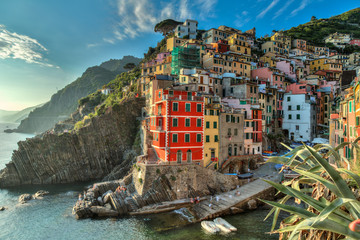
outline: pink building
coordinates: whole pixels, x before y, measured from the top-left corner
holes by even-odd
[[[296,94],[304,94],[308,93],[313,92],[313,86],[306,84],[293,83],[293,84],[288,85],[286,91],[287,93]]]
[[[352,39],[350,42],[351,45],[355,45],[360,46],[360,39]]]
[[[255,69],[251,71],[251,78],[257,80],[262,84],[266,84],[268,85],[277,87],[279,89],[285,89],[285,83],[284,85],[285,79],[285,74],[276,68],[267,67],[265,68],[261,68]]]
[[[295,66],[295,62],[288,60],[284,60],[276,62],[276,68],[285,73],[286,76],[294,80],[296,80]]]

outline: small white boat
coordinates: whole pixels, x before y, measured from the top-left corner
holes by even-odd
[[[207,231],[214,234],[220,232],[220,230],[216,225],[214,222],[210,221],[202,221],[201,224],[202,228],[203,228]]]
[[[224,228],[228,230],[229,231],[237,231],[237,228],[233,226],[225,220],[224,219],[219,217],[214,220],[215,225],[216,223],[217,228],[218,226],[222,231],[223,229]],[[223,228],[220,227],[221,225]],[[224,232],[226,232],[225,230]]]

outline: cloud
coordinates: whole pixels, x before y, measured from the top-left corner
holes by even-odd
[[[15,59],[19,59],[23,60],[28,63],[32,63],[37,64],[48,67],[53,67],[60,68],[46,62],[46,59],[44,59],[43,53],[48,51],[44,46],[40,44],[37,40],[25,35],[23,35],[13,32],[8,31],[4,25],[0,25],[0,59],[9,59],[7,58]]]
[[[298,12],[304,9],[310,2],[309,0],[302,0],[298,8],[294,9],[290,14],[291,16],[295,16]]]
[[[273,18],[272,18],[273,20],[277,18],[294,2],[294,0],[287,0],[286,3],[287,4],[283,4],[285,5],[275,13]]]
[[[278,0],[273,0],[270,5],[265,8],[261,13],[257,15],[256,19],[260,19],[264,17],[268,11],[269,11],[280,1]]]
[[[251,21],[251,17],[246,17],[248,16],[248,12],[247,11],[243,11],[240,15],[238,14],[237,13],[236,18],[234,22],[235,26],[239,28],[243,27],[245,24]]]
[[[99,43],[89,43],[88,45],[87,43],[87,48],[91,48],[96,47],[100,45]]]
[[[199,20],[214,16],[214,8],[218,0],[179,0],[181,1],[173,0],[160,0],[160,2],[156,2],[149,0],[117,0],[117,22],[113,27],[113,34],[111,37],[107,37],[103,39],[105,42],[113,44],[118,40],[123,40],[129,38],[134,38],[139,36],[140,34],[153,32],[154,26],[159,22],[165,19],[172,18],[172,19],[181,21],[194,18]]]

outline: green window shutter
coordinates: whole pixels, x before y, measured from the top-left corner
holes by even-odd
[[[206,135],[206,142],[210,142],[210,136],[208,135]]]
[[[215,135],[214,137],[214,141],[217,142],[218,142],[218,135]]]
[[[217,122],[213,122],[213,128],[217,128]]]
[[[191,104],[190,103],[186,103],[185,106],[185,110],[186,112],[190,112],[191,110]]]
[[[190,119],[185,119],[185,125],[186,127],[190,127]]]
[[[201,142],[201,134],[197,134],[197,142]]]
[[[173,122],[172,126],[175,127],[179,126],[178,125],[178,119],[177,118],[173,118]]]
[[[201,104],[197,104],[197,112],[202,112],[202,105]]]
[[[176,134],[171,135],[173,136],[173,142],[176,143],[177,143],[178,139],[178,135]]]
[[[300,118],[300,114],[297,114],[297,118],[299,121]]]
[[[206,121],[206,128],[210,128],[210,122],[208,121]]]
[[[190,134],[185,134],[185,142],[188,142],[186,143],[190,142]]]
[[[297,110],[300,110],[300,105],[297,105]]]
[[[197,127],[201,127],[202,120],[201,119],[197,119]]]

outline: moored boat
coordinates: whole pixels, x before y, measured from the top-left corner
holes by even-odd
[[[216,225],[214,222],[210,221],[202,221],[201,224],[202,228],[203,228],[210,233],[214,233],[213,234],[220,232],[220,230]]]
[[[221,227],[225,228],[230,231],[237,231],[237,228],[232,225],[222,218],[219,217],[219,218],[214,219],[214,222],[218,228],[219,227],[222,231],[223,229],[218,226],[223,226]]]

